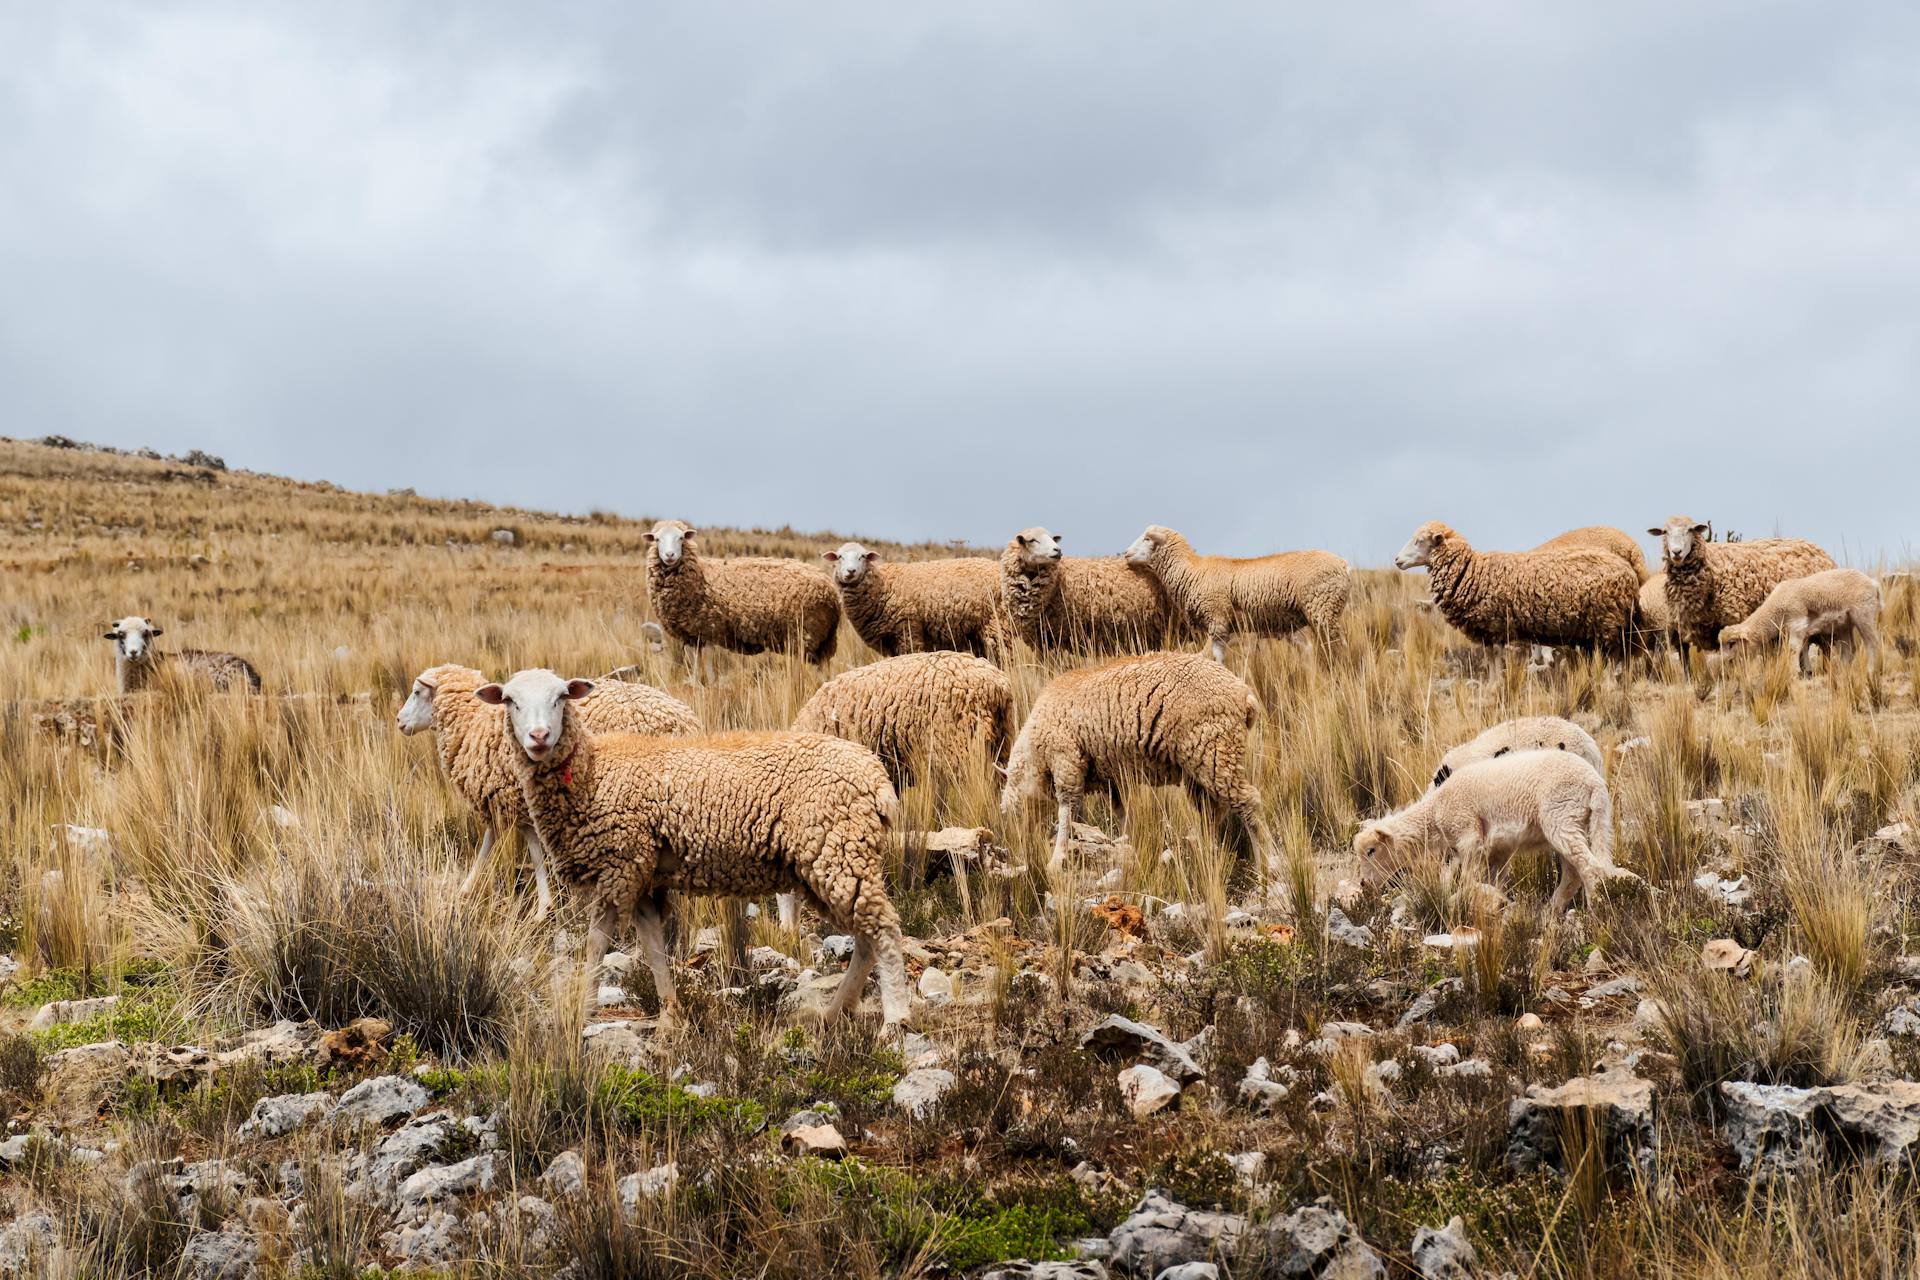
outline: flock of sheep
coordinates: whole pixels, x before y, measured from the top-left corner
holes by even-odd
[[[646,534],[648,594],[663,631],[690,651],[697,680],[702,650],[796,651],[818,664],[833,656],[841,615],[882,658],[823,683],[788,730],[707,735],[691,707],[648,685],[525,670],[498,684],[462,665],[435,666],[419,674],[396,718],[402,732],[432,731],[447,778],[488,824],[463,892],[473,890],[501,836],[524,832],[542,912],[552,903],[549,870],[593,901],[587,960],[596,971],[612,934],[631,918],[667,1017],[673,1009],[663,923],[672,892],[742,899],[778,892],[788,922],[797,896],[855,941],[854,957],[827,1015],[849,1011],[877,969],[885,1024],[896,1027],[909,1013],[900,924],[883,876],[902,789],[987,758],[1004,768],[1003,812],[1050,799],[1057,816],[1050,867],[1065,862],[1075,807],[1090,789],[1118,798],[1121,780],[1185,787],[1237,853],[1262,859],[1273,850],[1260,796],[1247,772],[1248,737],[1262,710],[1252,690],[1222,664],[1233,637],[1310,631],[1325,646],[1337,643],[1353,580],[1346,561],[1319,550],[1240,560],[1198,555],[1176,530],[1151,525],[1121,557],[1066,558],[1059,535],[1037,527],[1014,536],[1001,556],[892,564],[854,541],[824,554],[828,574],[793,559],[702,557],[691,525],[668,519]],[[1810,643],[1877,645],[1878,584],[1804,541],[1712,542],[1710,527],[1678,516],[1659,529],[1664,573],[1650,577],[1634,539],[1605,526],[1576,530],[1524,553],[1479,552],[1439,521],[1421,526],[1394,563],[1429,570],[1435,608],[1476,642],[1588,647],[1616,655],[1670,636],[1681,648],[1786,642],[1805,656]],[[1365,824],[1353,840],[1366,879],[1380,881],[1423,853],[1500,862],[1522,849],[1551,849],[1562,872],[1547,909],[1558,913],[1597,879],[1630,875],[1611,863],[1611,808],[1597,746],[1580,728],[1554,717],[1501,724],[1445,755],[1427,794],[1403,811]],[[221,688],[259,690],[259,674],[235,654],[156,650],[157,626],[133,616],[112,626],[119,689],[131,693],[170,663]],[[1015,734],[1013,686],[1001,667],[1016,640],[1034,648],[1127,654],[1053,677]],[[1200,640],[1200,653],[1154,648]]]

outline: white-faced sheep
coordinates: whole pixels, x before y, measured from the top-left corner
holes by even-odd
[[[699,531],[680,520],[663,520],[648,533],[647,577],[650,601],[667,636],[695,649],[709,645],[748,655],[797,647],[809,663],[824,664],[835,652],[840,611],[838,595],[825,574],[799,561],[757,557],[705,559],[694,550]]]
[[[1530,750],[1468,765],[1400,812],[1362,824],[1353,841],[1364,884],[1380,884],[1425,853],[1457,858],[1484,857],[1489,871],[1496,875],[1512,855],[1546,847],[1558,856],[1560,875],[1546,910],[1552,916],[1564,911],[1575,894],[1603,878],[1631,875],[1612,864],[1612,808],[1605,782],[1587,761],[1572,752]]]
[[[1623,530],[1609,526],[1596,525],[1577,528],[1560,534],[1532,549],[1537,551],[1576,548],[1589,548],[1610,552],[1624,560],[1633,568],[1640,583],[1644,584],[1649,579],[1649,569],[1637,540]]]
[[[879,760],[862,746],[821,734],[743,733],[688,739],[590,733],[572,708],[593,690],[593,682],[533,669],[475,691],[480,701],[508,707],[505,726],[527,810],[562,880],[592,889],[595,910],[586,953],[591,972],[603,960],[609,935],[632,914],[666,1015],[675,1007],[661,915],[671,891],[738,897],[797,890],[832,924],[855,938],[854,957],[826,1012],[828,1019],[849,1011],[877,965],[885,1024],[898,1027],[909,1015],[900,925],[883,880],[892,823],[897,819],[898,799]]]
[[[992,656],[1004,648],[999,603],[1000,570],[996,560],[980,557],[890,563],[858,542],[847,542],[835,551],[823,553],[846,616],[863,641],[885,657],[927,651],[950,650]]]
[[[1711,541],[1711,526],[1677,514],[1664,525],[1647,531],[1661,540],[1670,618],[1684,660],[1690,647],[1715,648],[1721,629],[1744,621],[1780,582],[1836,567],[1830,555],[1814,544],[1797,538],[1716,543]]]
[[[1802,674],[1811,672],[1811,643],[1818,639],[1831,654],[1839,645],[1850,649],[1857,643],[1865,645],[1870,668],[1878,664],[1879,618],[1882,602],[1880,586],[1873,578],[1857,570],[1842,568],[1828,570],[1780,582],[1743,622],[1722,628],[1717,641],[1723,647],[1784,643],[1794,648]]]
[[[152,642],[165,631],[142,616],[132,615],[111,624],[103,637],[115,642],[117,690],[122,695],[146,689],[162,668],[182,671],[222,692],[231,690],[258,693],[263,685],[258,672],[247,660],[229,652],[189,649],[163,652]]]
[[[1586,761],[1596,772],[1604,775],[1604,761],[1597,744],[1588,732],[1571,721],[1556,716],[1533,716],[1513,719],[1491,727],[1445,753],[1431,783],[1437,788],[1457,771],[1480,761],[1502,757],[1510,753],[1537,750],[1567,751]]]
[[[1351,568],[1343,558],[1321,550],[1294,551],[1250,559],[1197,555],[1182,534],[1166,526],[1152,525],[1127,549],[1124,559],[1151,572],[1164,588],[1172,606],[1205,635],[1215,660],[1224,661],[1226,646],[1236,632],[1283,636],[1303,627],[1312,627],[1323,644],[1334,642],[1353,587]]]
[[[395,719],[403,735],[432,730],[440,763],[450,784],[487,822],[482,842],[459,892],[464,896],[479,883],[497,842],[516,829],[523,832],[535,878],[539,915],[547,913],[553,900],[540,841],[527,816],[513,759],[517,751],[501,732],[499,711],[475,698],[475,691],[489,681],[479,670],[448,663],[419,673]],[[697,715],[682,702],[649,685],[602,679],[574,709],[594,732],[629,732],[660,735],[693,735],[703,731]]]
[[[1050,866],[1056,870],[1064,864],[1070,842],[1074,807],[1090,787],[1116,789],[1127,781],[1156,785],[1183,784],[1193,800],[1222,820],[1227,841],[1239,853],[1263,858],[1272,850],[1259,794],[1245,771],[1250,730],[1261,710],[1250,687],[1219,663],[1199,654],[1156,652],[1059,674],[1041,692],[1012,748],[1000,807],[1011,816],[1023,801],[1053,799],[1057,822]]]
[[[1524,643],[1598,648],[1610,652],[1623,652],[1633,635],[1639,584],[1632,569],[1618,555],[1585,547],[1523,552],[1478,552],[1445,523],[1431,520],[1419,528],[1393,561],[1400,570],[1426,566],[1436,606],[1449,623],[1475,641],[1484,644]]]
[[[1010,677],[988,661],[955,651],[901,655],[850,670],[823,684],[799,711],[792,727],[795,731],[828,734],[861,744],[879,756],[897,790],[918,779],[950,779],[976,760],[1002,761],[1012,736],[1013,689]]]
[[[1012,635],[1036,648],[1057,646],[1088,651],[1141,650],[1164,642],[1175,619],[1163,586],[1143,567],[1130,564],[1122,557],[1081,558],[1063,556],[1060,535],[1035,526],[1013,536],[1000,559],[1000,598]]]

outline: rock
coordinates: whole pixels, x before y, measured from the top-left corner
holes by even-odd
[[[392,1193],[407,1178],[448,1152],[459,1139],[460,1129],[445,1113],[413,1118],[391,1134],[374,1149],[366,1170],[366,1179],[376,1192],[383,1195]]]
[[[433,1210],[422,1222],[401,1225],[381,1235],[379,1244],[402,1261],[402,1269],[431,1269],[464,1260],[472,1254],[472,1235],[468,1223],[455,1213],[447,1210]]]
[[[114,1011],[120,1000],[119,996],[111,995],[93,998],[50,1002],[39,1009],[27,1025],[28,1031],[44,1031],[57,1026],[86,1021]]]
[[[1411,1257],[1423,1280],[1474,1280],[1479,1268],[1479,1259],[1476,1250],[1465,1234],[1463,1218],[1455,1215],[1440,1229],[1421,1227],[1414,1234],[1411,1249]]]
[[[426,1106],[430,1100],[427,1090],[416,1082],[400,1076],[388,1075],[368,1079],[355,1086],[342,1096],[334,1113],[335,1123],[383,1126],[406,1117]]]
[[[217,1233],[203,1232],[193,1236],[182,1251],[175,1274],[182,1280],[245,1280],[258,1274],[257,1261],[260,1245],[245,1231],[226,1230]]]
[[[785,1134],[804,1127],[823,1125],[839,1119],[839,1108],[834,1103],[817,1101],[809,1107],[793,1113],[779,1126],[781,1134]]]
[[[1228,1164],[1234,1169],[1236,1178],[1243,1187],[1255,1187],[1265,1179],[1268,1162],[1266,1152],[1250,1151],[1227,1156]]]
[[[931,1112],[945,1094],[954,1086],[957,1078],[952,1071],[936,1067],[923,1067],[908,1072],[897,1081],[892,1092],[892,1101],[916,1118],[922,1118]]]
[[[1321,1039],[1334,1040],[1369,1037],[1374,1034],[1372,1028],[1363,1023],[1348,1021],[1330,1021],[1322,1024],[1319,1033]]]
[[[1210,1262],[1191,1262],[1170,1267],[1159,1273],[1155,1280],[1219,1280],[1220,1274],[1218,1266]]]
[[[918,994],[930,1003],[941,1004],[949,1002],[953,999],[955,988],[953,978],[937,967],[929,967],[922,972],[916,987]]]
[[[1522,1032],[1538,1031],[1544,1028],[1543,1020],[1536,1013],[1528,1012],[1517,1017],[1514,1025],[1516,1030]]]
[[[1433,1046],[1416,1045],[1409,1048],[1411,1052],[1436,1068],[1456,1063],[1460,1056],[1458,1046],[1448,1042]]]
[[[824,1158],[839,1159],[848,1153],[847,1143],[835,1125],[829,1123],[813,1125],[803,1125],[784,1132],[781,1143],[783,1151],[793,1155],[809,1155]]]
[[[64,1255],[59,1224],[51,1213],[43,1209],[22,1214],[0,1229],[0,1276],[25,1280],[29,1277],[62,1274],[61,1260]]]
[[[1313,1277],[1317,1280],[1384,1280],[1388,1272],[1376,1252],[1363,1240],[1348,1219],[1326,1199],[1314,1204],[1300,1207],[1284,1217],[1271,1220],[1261,1228],[1260,1236],[1265,1262],[1262,1275]]]
[[[1614,754],[1619,755],[1627,755],[1651,746],[1652,742],[1650,737],[1642,736],[1637,736],[1622,741],[1614,747]]]
[[[999,1263],[981,1274],[980,1280],[1108,1280],[1108,1271],[1099,1261],[1082,1260],[1073,1261],[1044,1261],[1038,1262],[1022,1260]]]
[[[1732,880],[1728,880],[1713,872],[1705,872],[1694,879],[1695,886],[1718,897],[1728,906],[1738,908],[1745,907],[1752,897],[1752,891],[1748,884],[1748,877],[1744,875]]]
[[[1587,1000],[1597,1000],[1617,998],[1634,995],[1639,992],[1641,985],[1638,979],[1631,976],[1621,976],[1596,985],[1587,991],[1586,996]]]
[[[1180,1096],[1181,1088],[1176,1082],[1156,1067],[1142,1063],[1123,1069],[1117,1076],[1120,1091],[1134,1117],[1140,1119],[1163,1110]]]
[[[1458,1062],[1439,1066],[1435,1070],[1435,1075],[1446,1078],[1490,1078],[1493,1073],[1492,1066],[1487,1060],[1475,1057]]]
[[[1396,1030],[1406,1030],[1427,1020],[1448,1000],[1464,991],[1465,985],[1461,978],[1454,977],[1442,980],[1418,996],[1409,1006],[1396,1023]]]
[[[1606,1166],[1611,1169],[1635,1168],[1650,1180],[1656,1169],[1657,1145],[1652,1084],[1622,1071],[1575,1078],[1555,1087],[1535,1086],[1509,1104],[1507,1161],[1516,1171],[1527,1172],[1544,1166],[1564,1176],[1568,1170],[1564,1138],[1571,1125],[1588,1126],[1603,1148]]]
[[[256,1102],[249,1117],[238,1129],[238,1136],[272,1138],[282,1136],[296,1129],[325,1118],[335,1110],[338,1101],[327,1091],[306,1094],[289,1094],[263,1098]]]
[[[539,1181],[551,1194],[558,1196],[571,1196],[580,1194],[585,1189],[585,1165],[581,1154],[574,1150],[566,1150],[554,1158],[540,1176]]]
[[[679,1179],[677,1162],[670,1162],[648,1170],[631,1174],[619,1180],[616,1189],[623,1211],[630,1220],[638,1216],[642,1202],[670,1191]]]
[[[1237,1214],[1191,1209],[1172,1199],[1165,1190],[1149,1189],[1130,1216],[1109,1233],[1113,1268],[1133,1277],[1156,1277],[1173,1266],[1235,1255],[1249,1227],[1245,1218]]]
[[[1807,1089],[1745,1082],[1723,1082],[1720,1087],[1725,1109],[1725,1131],[1741,1161],[1743,1171],[1765,1174],[1803,1172],[1821,1163],[1861,1159],[1878,1166],[1903,1167],[1913,1158],[1916,1140],[1920,1140],[1920,1084],[1900,1079]]]
[[[513,546],[517,544],[517,535],[514,530],[506,528],[499,528],[491,531],[489,537],[496,544],[507,546]]]
[[[264,1065],[297,1065],[305,1063],[322,1033],[318,1025],[310,1021],[298,1023],[283,1019],[269,1027],[244,1033],[238,1046],[216,1054],[216,1063],[222,1067],[248,1062],[258,1062]]]
[[[1289,1095],[1288,1084],[1271,1079],[1271,1068],[1267,1058],[1261,1056],[1250,1066],[1238,1086],[1238,1094],[1241,1102],[1257,1111],[1270,1112]]]
[[[1182,1086],[1202,1078],[1204,1073],[1185,1046],[1173,1042],[1165,1034],[1150,1026],[1113,1014],[1084,1034],[1080,1041],[1080,1047],[1106,1057],[1132,1057],[1153,1066]]]
[[[605,1059],[630,1066],[642,1065],[647,1056],[646,1044],[633,1022],[623,1020],[590,1024],[583,1029],[583,1043],[596,1055]]]
[[[1325,920],[1327,935],[1334,940],[1355,948],[1363,949],[1371,947],[1376,939],[1370,927],[1354,923],[1340,907],[1333,906],[1328,909]]]
[[[1920,999],[1909,999],[1890,1011],[1882,1021],[1881,1028],[1884,1034],[1896,1037],[1905,1037],[1920,1034]]]
[[[829,935],[821,940],[820,949],[827,956],[835,960],[845,962],[851,958],[854,948],[854,939],[846,935]]]
[[[26,1162],[31,1148],[40,1135],[31,1133],[16,1134],[0,1143],[0,1168],[11,1169],[22,1165]]]
[[[1737,940],[1730,938],[1718,938],[1705,943],[1701,952],[1701,962],[1704,968],[1710,971],[1726,971],[1736,977],[1745,978],[1751,976],[1758,957],[1756,953],[1742,946]]]
[[[494,1177],[494,1155],[484,1153],[453,1164],[425,1167],[407,1177],[399,1188],[399,1201],[405,1206],[439,1202],[473,1192],[492,1189]]]
[[[627,1005],[630,1001],[627,991],[622,986],[611,984],[600,984],[596,992],[596,1006],[600,1008],[611,1008]]]
[[[1478,945],[1480,938],[1480,930],[1471,926],[1455,927],[1451,932],[1428,935],[1423,938],[1423,946],[1440,950],[1465,950]]]

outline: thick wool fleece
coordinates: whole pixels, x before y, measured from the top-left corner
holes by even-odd
[[[1342,557],[1320,550],[1295,551],[1256,558],[1234,558],[1198,555],[1178,531],[1158,525],[1149,527],[1143,537],[1152,547],[1146,566],[1161,583],[1174,607],[1219,650],[1238,632],[1282,636],[1302,627],[1312,627],[1323,640],[1334,640],[1352,592],[1352,568]]]
[[[1609,526],[1587,526],[1568,531],[1544,542],[1532,550],[1538,551],[1583,548],[1602,550],[1617,555],[1634,569],[1638,581],[1643,584],[1649,579],[1649,571],[1645,558],[1637,540],[1623,530]]]
[[[1055,834],[1054,863],[1064,861],[1072,811],[1087,789],[1135,781],[1151,785],[1183,784],[1191,796],[1222,819],[1227,839],[1239,852],[1265,854],[1271,847],[1259,795],[1245,768],[1250,730],[1261,710],[1251,689],[1224,666],[1200,654],[1156,652],[1059,674],[1041,692],[1012,748],[1001,806],[1010,810],[1022,800],[1052,798],[1061,824]]]
[[[1833,557],[1814,544],[1800,539],[1769,539],[1748,542],[1714,543],[1698,540],[1684,560],[1665,556],[1666,594],[1672,625],[1682,644],[1710,649],[1717,647],[1720,630],[1744,621],[1780,582],[1835,568]]]
[[[1515,752],[1538,750],[1558,750],[1570,752],[1584,760],[1598,773],[1604,775],[1605,765],[1598,745],[1587,731],[1571,721],[1556,716],[1534,716],[1513,719],[1491,727],[1467,742],[1456,746],[1445,753],[1433,779],[1433,786],[1440,786],[1449,776],[1469,765]]]
[[[1877,661],[1879,616],[1882,602],[1880,586],[1873,578],[1857,570],[1842,567],[1780,582],[1743,622],[1723,628],[1718,637],[1721,646],[1746,644],[1767,645],[1784,642],[1795,646],[1802,670],[1809,669],[1811,641],[1863,643]]]
[[[238,691],[260,693],[262,686],[261,676],[246,659],[229,652],[188,649],[162,652],[149,646],[136,661],[116,654],[116,675],[118,691],[122,695],[140,691],[148,687],[162,668],[190,674],[194,679],[206,681],[217,692]]]
[[[1513,854],[1546,847],[1560,858],[1560,879],[1546,909],[1553,915],[1565,910],[1575,894],[1597,879],[1630,874],[1616,869],[1612,861],[1611,801],[1603,778],[1577,753],[1530,750],[1468,765],[1400,812],[1362,825],[1352,845],[1362,860],[1362,877],[1366,883],[1379,883],[1427,852],[1458,859],[1481,855],[1495,874]]]
[[[835,652],[840,611],[838,594],[824,572],[798,561],[770,558],[705,559],[697,555],[689,542],[678,564],[662,565],[656,549],[648,549],[647,576],[650,602],[666,634],[686,645],[710,645],[747,655],[797,646],[809,663],[825,663]]]
[[[935,778],[951,778],[979,759],[1003,760],[1012,734],[1013,688],[1006,674],[986,660],[956,652],[935,652],[890,658],[851,670],[823,684],[794,719],[793,730],[828,734],[860,744],[879,756],[897,790],[921,776],[924,768]]]
[[[1034,648],[1061,647],[1079,651],[1135,651],[1165,642],[1174,618],[1162,586],[1145,568],[1127,564],[1121,557],[1067,558],[1049,562],[1032,562],[1017,538],[1009,543],[1000,560],[1000,596],[1012,635]]]
[[[1639,623],[1642,633],[1650,637],[1665,637],[1672,631],[1671,614],[1666,597],[1666,574],[1663,570],[1650,575],[1639,590]]]
[[[1434,602],[1449,623],[1477,642],[1488,644],[1521,643],[1599,648],[1617,652],[1625,647],[1634,629],[1639,583],[1631,568],[1615,554],[1588,549],[1523,552],[1477,552],[1453,529],[1436,520],[1425,525],[1415,534],[1415,542],[1433,539],[1427,562]]]
[[[863,641],[885,657],[928,651],[950,650],[992,656],[1003,648],[999,603],[1000,569],[993,559],[975,557],[896,563],[880,561],[865,565],[854,582],[835,581],[845,614]]]

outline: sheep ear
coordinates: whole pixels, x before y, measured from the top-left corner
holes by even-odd
[[[499,683],[491,683],[477,688],[474,692],[474,696],[483,703],[490,705],[501,705],[504,700],[504,689]]]
[[[1023,534],[1016,534],[1014,541],[1023,548],[1031,546],[1031,540]]]
[[[121,638],[121,633],[117,630],[110,630],[105,632],[103,638],[110,640],[117,640]]]
[[[840,558],[838,551],[830,551],[822,553],[822,559],[832,563],[837,563]]]
[[[648,531],[643,536],[645,542],[650,545],[655,544],[657,540],[657,536],[653,531]]]
[[[1705,537],[1711,539],[1711,523],[1696,523],[1692,528],[1692,532]]]
[[[149,635],[157,637],[164,634],[164,629],[156,626],[150,628]]]
[[[1662,527],[1650,527],[1647,531],[1648,535],[1657,538],[1664,537],[1666,530]]]
[[[864,560],[869,563],[877,561],[880,557],[878,552],[869,550],[864,554]]]
[[[594,689],[595,683],[591,680],[576,678],[568,681],[566,686],[565,695],[569,700],[577,700],[585,697]]]
[[[698,530],[692,528],[688,528],[683,531],[683,538],[690,539],[694,537],[698,534]]]

